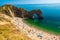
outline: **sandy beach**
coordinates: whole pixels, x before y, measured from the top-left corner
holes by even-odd
[[[37,28],[34,28],[27,24],[23,22],[23,18],[20,18],[16,17],[12,20],[11,21],[12,23],[16,25],[19,29],[23,30],[23,31],[27,36],[33,40],[60,40],[60,34],[59,36],[57,35],[53,35],[55,34],[48,33],[42,30],[38,30]]]

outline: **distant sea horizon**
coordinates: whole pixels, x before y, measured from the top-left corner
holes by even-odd
[[[56,20],[54,21],[60,21],[60,3],[56,3],[58,4],[10,4],[18,8],[23,8],[28,11],[35,10],[41,10],[42,11],[42,15],[45,19],[46,18],[50,20],[54,20],[52,21]],[[2,5],[1,3],[0,7],[1,6],[6,5],[4,4]]]
[[[43,25],[46,25],[44,27],[42,26],[44,28],[48,28],[50,31],[52,29],[55,33],[55,31],[59,33],[60,33],[60,4],[11,4],[14,6],[18,8],[23,8],[28,11],[35,10],[41,10],[42,12],[42,14],[43,18],[44,18],[40,24],[38,23],[40,26],[43,22]],[[48,24],[49,26],[50,27],[47,26]],[[1,4],[0,6],[2,6]],[[30,20],[29,19],[29,21],[30,21]]]
[[[40,26],[39,25],[38,28],[40,27],[41,29],[41,24],[42,25],[42,29],[43,28],[47,30],[51,30],[55,32],[60,33],[60,4],[26,4],[24,5],[13,5],[19,8],[23,8],[28,11],[35,10],[41,10],[42,11],[42,15],[44,19],[43,18],[42,22],[38,23],[34,25],[36,25],[37,26],[39,24]],[[34,22],[30,23],[33,24],[34,24]],[[43,26],[44,24],[46,26]],[[46,29],[47,27],[49,29]],[[27,21],[28,21],[28,20],[27,19]],[[31,21],[32,21],[32,20],[31,19]]]
[[[42,16],[45,18],[51,19],[55,20],[60,21],[59,17],[60,19],[60,3],[56,4],[10,4],[18,8],[23,8],[28,11],[35,10],[41,10],[42,12]],[[0,6],[2,6],[6,4],[1,4]]]

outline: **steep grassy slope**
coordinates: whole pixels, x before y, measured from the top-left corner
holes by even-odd
[[[11,21],[3,17],[0,17],[0,21],[5,22],[9,22]]]
[[[6,24],[4,25],[0,25],[0,40],[31,40],[31,39],[27,37],[27,36],[22,33],[21,32],[19,29],[17,29],[15,25],[11,24]]]
[[[14,6],[9,5],[5,5],[1,7],[0,8],[0,12],[1,12],[11,17],[13,17],[14,12],[13,8]]]
[[[2,13],[7,15],[11,17],[26,17],[28,15],[28,11],[26,11],[26,10],[22,8],[18,8],[12,5],[7,4],[0,7],[0,12],[2,12]]]
[[[21,9],[19,9],[11,5],[6,4],[6,5],[1,6],[0,9],[0,40],[32,40],[30,38],[25,35],[25,34],[21,32],[22,30],[15,28],[17,27],[13,24],[11,24],[11,20],[15,17],[21,17],[22,16],[21,11]]]

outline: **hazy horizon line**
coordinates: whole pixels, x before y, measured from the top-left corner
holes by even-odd
[[[30,4],[9,4],[9,3],[6,3],[6,4],[0,4],[0,7],[1,5],[6,5],[6,4],[9,4],[9,5],[30,5]],[[60,4],[60,3],[45,3],[45,4]],[[41,3],[43,5],[44,3]],[[33,5],[31,4],[31,5]]]

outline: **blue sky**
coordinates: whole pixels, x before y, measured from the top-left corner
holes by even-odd
[[[0,0],[0,4],[43,4],[54,3],[60,3],[60,0]]]

